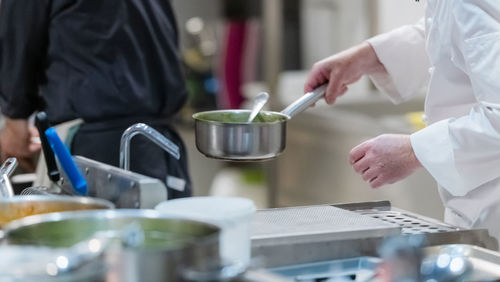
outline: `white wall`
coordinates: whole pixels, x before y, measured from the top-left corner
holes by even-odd
[[[301,3],[301,41],[303,66],[308,69],[317,61],[356,44],[366,39],[369,35],[370,12],[367,8],[367,1],[373,0],[302,0]]]
[[[378,9],[377,20],[378,18],[377,27],[377,31],[381,33],[381,32],[385,32],[405,24],[409,24],[417,22],[424,14],[425,6],[425,0],[416,1],[414,0],[378,0],[377,11]]]

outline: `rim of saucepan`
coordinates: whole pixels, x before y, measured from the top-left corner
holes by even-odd
[[[98,214],[100,218],[105,218],[107,219],[131,217],[157,219],[167,219],[188,221],[199,224],[204,224],[215,230],[221,230],[217,225],[199,220],[187,219],[180,216],[168,215],[163,214],[155,210],[124,209],[111,209],[109,210],[90,210],[66,211],[34,215],[15,220],[5,225],[4,231],[8,232],[10,230],[24,226],[28,226],[40,223],[76,219],[81,219],[90,218]]]
[[[252,110],[238,109],[230,109],[228,110],[217,110],[198,112],[191,116],[197,121],[204,122],[212,124],[219,124],[224,125],[222,124],[241,125],[250,125],[246,122],[225,122],[210,120],[202,119],[198,116],[219,113],[248,113]],[[285,118],[282,120],[266,122],[261,122],[251,123],[249,124],[257,126],[259,125],[280,124],[285,122],[290,119],[290,116],[284,114],[280,112],[268,111],[261,111],[261,113],[277,115]]]
[[[3,203],[14,203],[21,202],[25,203],[34,202],[65,202],[85,204],[102,206],[110,209],[114,209],[115,205],[111,202],[107,200],[98,198],[81,196],[75,196],[53,195],[18,195],[8,198],[4,198],[0,200],[0,205]]]
[[[20,228],[27,227],[38,224],[48,223],[68,220],[89,219],[97,216],[98,219],[104,219],[109,220],[123,218],[135,218],[160,219],[184,221],[205,226],[210,229],[210,233],[203,239],[200,238],[201,242],[210,242],[214,240],[218,240],[222,229],[218,226],[210,222],[206,222],[201,220],[187,219],[180,216],[170,215],[163,214],[155,210],[122,209],[117,210],[94,210],[72,211],[55,212],[53,213],[41,214],[29,216],[9,222],[2,228],[2,239],[8,239],[10,233],[15,231]],[[192,243],[192,242],[182,246],[183,247]]]

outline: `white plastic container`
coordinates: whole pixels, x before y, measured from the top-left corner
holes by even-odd
[[[170,215],[177,216],[184,218],[198,220],[214,224],[221,227],[220,248],[221,257],[225,260],[227,264],[239,264],[246,266],[249,264],[251,256],[250,228],[252,218],[255,213],[256,209],[253,201],[245,198],[231,197],[191,197],[171,200],[160,203],[154,208],[159,212]]]

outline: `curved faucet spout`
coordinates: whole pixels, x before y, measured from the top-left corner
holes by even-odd
[[[138,123],[133,125],[126,129],[122,135],[120,143],[120,168],[127,170],[131,169],[130,168],[130,142],[133,137],[139,134],[146,137],[171,155],[178,160],[180,157],[179,147],[174,143],[157,131],[151,127],[143,123]]]

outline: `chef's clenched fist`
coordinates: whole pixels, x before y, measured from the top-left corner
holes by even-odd
[[[412,173],[418,168],[422,166],[416,157],[412,148],[409,135],[388,134],[384,134],[370,140],[366,141],[352,149],[350,153],[350,162],[356,172],[362,176],[363,180],[369,183],[372,188],[376,188],[386,184],[391,184],[403,179]]]

